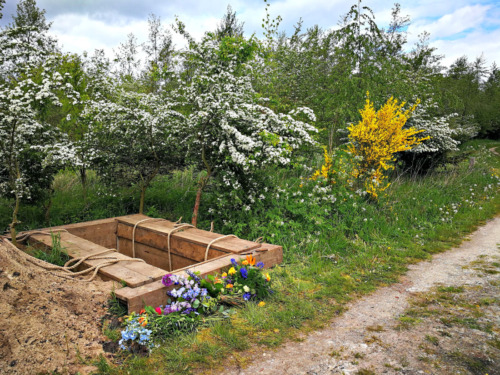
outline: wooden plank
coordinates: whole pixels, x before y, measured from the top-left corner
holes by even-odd
[[[199,262],[204,261],[206,246],[202,246],[177,238],[174,233],[170,238],[171,246],[171,253],[185,258],[190,259],[194,262]],[[152,248],[154,248],[164,252],[166,257],[168,245],[168,234],[151,232],[146,228],[137,228],[135,243],[138,244],[143,244]],[[120,242],[130,241],[130,251],[131,249],[131,241],[132,233],[129,226],[118,224],[117,234],[118,242],[118,247],[121,252],[121,246]],[[216,258],[216,257],[227,254],[226,252],[215,249],[211,247],[208,254],[208,259]],[[124,245],[129,249],[128,245]],[[177,265],[174,269],[178,268]]]
[[[143,262],[131,261],[129,262],[123,261],[116,264],[103,267],[99,270],[100,274],[108,278],[118,281],[123,281],[131,287],[135,287],[143,285],[159,279],[165,274],[165,271],[153,266],[147,264]],[[101,252],[108,249],[84,239],[75,236],[67,232],[61,232],[61,244],[66,250],[70,258],[83,257]],[[43,244],[48,247],[52,247],[52,240],[50,236],[38,234],[30,237],[31,242],[37,242]],[[87,260],[82,263],[84,268],[88,268],[100,264],[106,260]],[[115,251],[109,255],[119,259],[127,260],[131,258],[119,253]]]
[[[103,219],[85,222],[71,224],[40,229],[43,231],[56,231],[62,229],[64,229],[77,236],[83,238],[107,248],[116,248],[116,238],[115,236],[117,223],[116,218],[109,218],[107,219]]]
[[[128,312],[138,312],[146,305],[157,307],[158,306],[167,304],[168,298],[166,292],[174,287],[167,288],[159,281],[135,288],[127,287],[115,290],[115,294],[117,298],[126,302],[128,307]],[[200,271],[202,277],[210,273],[215,273],[222,268],[231,266],[231,262],[230,259],[234,256],[224,256],[222,257],[205,262],[204,265],[199,265],[196,267],[190,267],[188,268],[194,271]],[[184,275],[185,271],[181,270],[172,273],[178,275]]]
[[[148,263],[165,270],[165,272],[169,270],[168,252],[163,250],[157,249],[153,247],[145,245],[141,243],[135,243],[135,253],[137,258],[143,259]],[[176,254],[172,251],[171,255],[173,270],[185,267],[197,263],[197,261]],[[133,255],[132,246],[132,241],[129,240],[122,237],[118,237],[118,251],[121,253],[131,257]]]
[[[127,303],[129,313],[140,311],[146,304],[155,307],[166,304],[168,299],[166,292],[169,290],[159,281],[135,288],[126,287],[115,291],[116,296]],[[172,274],[183,275],[186,270],[199,271],[201,276],[218,273],[232,266],[231,259],[245,259],[245,255],[227,255],[211,260],[173,272]],[[283,250],[281,246],[269,244],[262,244],[262,249],[255,250],[248,252],[255,257],[257,262],[264,261],[264,267],[269,268],[277,264],[281,263],[283,256]]]
[[[139,224],[136,229],[136,241],[159,248],[164,248],[168,234],[175,228],[175,223],[166,220],[162,221],[147,221]],[[171,241],[180,240],[185,241],[206,249],[207,245],[214,239],[221,237],[223,235],[194,228],[190,228],[185,230],[173,233],[171,236]],[[261,244],[237,238],[227,238],[213,244],[211,248],[230,253],[239,253],[259,248]],[[132,239],[133,228],[136,223],[140,221],[141,217],[135,218],[129,216],[117,219],[118,223],[117,232],[118,236],[130,239]],[[161,236],[161,240],[153,237],[150,233],[155,233]],[[140,229],[147,229],[143,231]],[[150,241],[149,243],[144,241]]]

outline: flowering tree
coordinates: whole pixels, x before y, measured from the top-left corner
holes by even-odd
[[[71,150],[66,141],[48,121],[50,110],[60,105],[59,96],[63,94],[70,96],[74,95],[72,87],[64,82],[64,77],[56,71],[59,61],[59,57],[53,54],[54,41],[45,34],[48,29],[44,21],[43,12],[39,11],[31,0],[18,3],[18,12],[14,19],[14,24],[1,31],[0,36],[0,168],[0,193],[15,199],[10,230],[14,243],[18,222],[18,216],[21,200],[38,197],[51,186],[53,176],[61,162],[70,156]]]
[[[60,104],[58,97],[58,91],[62,89],[62,78],[58,73],[54,73],[54,60],[50,58],[39,68],[38,73],[26,72],[25,78],[11,83],[0,83],[0,192],[15,199],[12,221],[10,226],[13,241],[16,233],[15,228],[19,222],[17,218],[21,199],[30,199],[35,192],[40,196],[40,192],[50,187],[53,176],[61,162],[71,157],[71,149],[64,138],[60,138],[57,130],[46,121],[46,113],[47,109]]]
[[[414,127],[423,131],[426,138],[422,143],[411,149],[404,152],[400,156],[407,166],[417,172],[424,172],[429,169],[445,163],[447,154],[452,151],[458,151],[458,146],[462,140],[474,137],[478,131],[478,126],[474,123],[468,123],[459,118],[458,112],[440,116],[435,114],[440,111],[440,106],[435,102],[431,100],[427,100],[416,109],[412,116],[408,121],[406,127]]]
[[[110,100],[89,101],[83,115],[88,119],[89,129],[89,136],[87,140],[90,145],[93,164],[105,180],[114,182],[118,181],[138,184],[141,192],[140,198],[139,213],[143,212],[146,189],[157,174],[163,170],[168,170],[173,165],[177,163],[179,153],[175,148],[177,142],[175,131],[183,118],[181,114],[171,109],[172,105],[162,100],[156,94],[143,94],[120,91]]]
[[[184,141],[187,145],[189,154],[205,173],[198,181],[198,188],[191,222],[196,226],[202,193],[211,178],[215,176],[222,186],[237,191],[246,191],[249,196],[257,192],[251,192],[253,171],[266,165],[274,164],[285,165],[290,163],[290,158],[293,151],[305,144],[314,144],[310,134],[315,128],[299,119],[304,118],[314,121],[315,117],[309,108],[298,108],[286,114],[277,113],[265,106],[266,100],[258,97],[252,86],[251,65],[254,61],[255,42],[237,37],[224,38],[219,42],[212,34],[208,34],[197,44],[183,29],[183,25],[179,23],[179,29],[189,40],[189,49],[182,54],[190,69],[190,74],[183,76],[183,84],[177,93],[188,114],[184,128]]]
[[[111,96],[115,89],[110,71],[110,61],[106,58],[103,50],[96,50],[92,56],[85,54],[81,56],[70,54],[62,56],[62,61],[57,69],[64,78],[66,82],[71,84],[75,91],[73,98],[61,97],[62,106],[59,111],[59,117],[54,121],[67,136],[73,146],[74,152],[73,157],[70,161],[71,165],[78,173],[82,187],[83,199],[86,200],[87,184],[87,171],[91,166],[93,155],[90,140],[90,131],[89,126],[93,119],[86,116],[81,116],[87,102],[103,100]]]

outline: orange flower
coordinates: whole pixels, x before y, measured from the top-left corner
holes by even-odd
[[[243,266],[244,265],[248,265],[249,264],[247,260],[243,260],[245,261],[242,261]]]
[[[256,262],[256,259],[251,255],[247,255],[246,257],[246,261],[252,266],[254,266]]]
[[[147,324],[147,319],[144,317],[140,317],[138,320],[138,321],[144,328]]]
[[[266,281],[268,281],[268,283],[271,279],[270,275],[268,274],[270,273],[266,273],[265,276]]]
[[[145,309],[141,309],[143,310],[140,310],[139,314],[141,315],[146,313]]]
[[[228,284],[227,283],[226,288],[229,289],[233,288],[233,284]]]

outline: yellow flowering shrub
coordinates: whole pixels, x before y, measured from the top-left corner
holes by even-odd
[[[402,129],[419,102],[404,111],[405,102],[399,103],[392,96],[377,112],[368,95],[364,109],[359,111],[363,119],[349,127],[349,139],[348,150],[353,158],[353,168],[351,173],[353,178],[363,185],[365,191],[375,200],[378,196],[379,192],[384,191],[390,184],[383,182],[387,178],[386,171],[394,168],[393,162],[397,152],[409,150],[430,137],[418,138],[414,136],[424,131],[413,128]]]
[[[324,147],[324,163],[319,170],[316,170],[312,176],[309,178],[315,182],[318,178],[322,177],[327,181],[330,183],[335,183],[335,179],[334,179],[336,172],[334,169],[332,157],[329,154],[326,147]]]

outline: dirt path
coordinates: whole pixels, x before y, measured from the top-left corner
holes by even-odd
[[[374,293],[351,304],[347,312],[332,321],[329,327],[305,337],[303,341],[289,343],[275,351],[265,351],[252,361],[253,365],[241,370],[240,374],[397,374],[452,374],[465,373],[500,374],[500,301],[500,272],[500,217],[497,217],[475,232],[459,247],[434,256],[432,260],[412,265],[400,283],[380,289]],[[437,285],[458,286],[454,288],[438,288]]]

